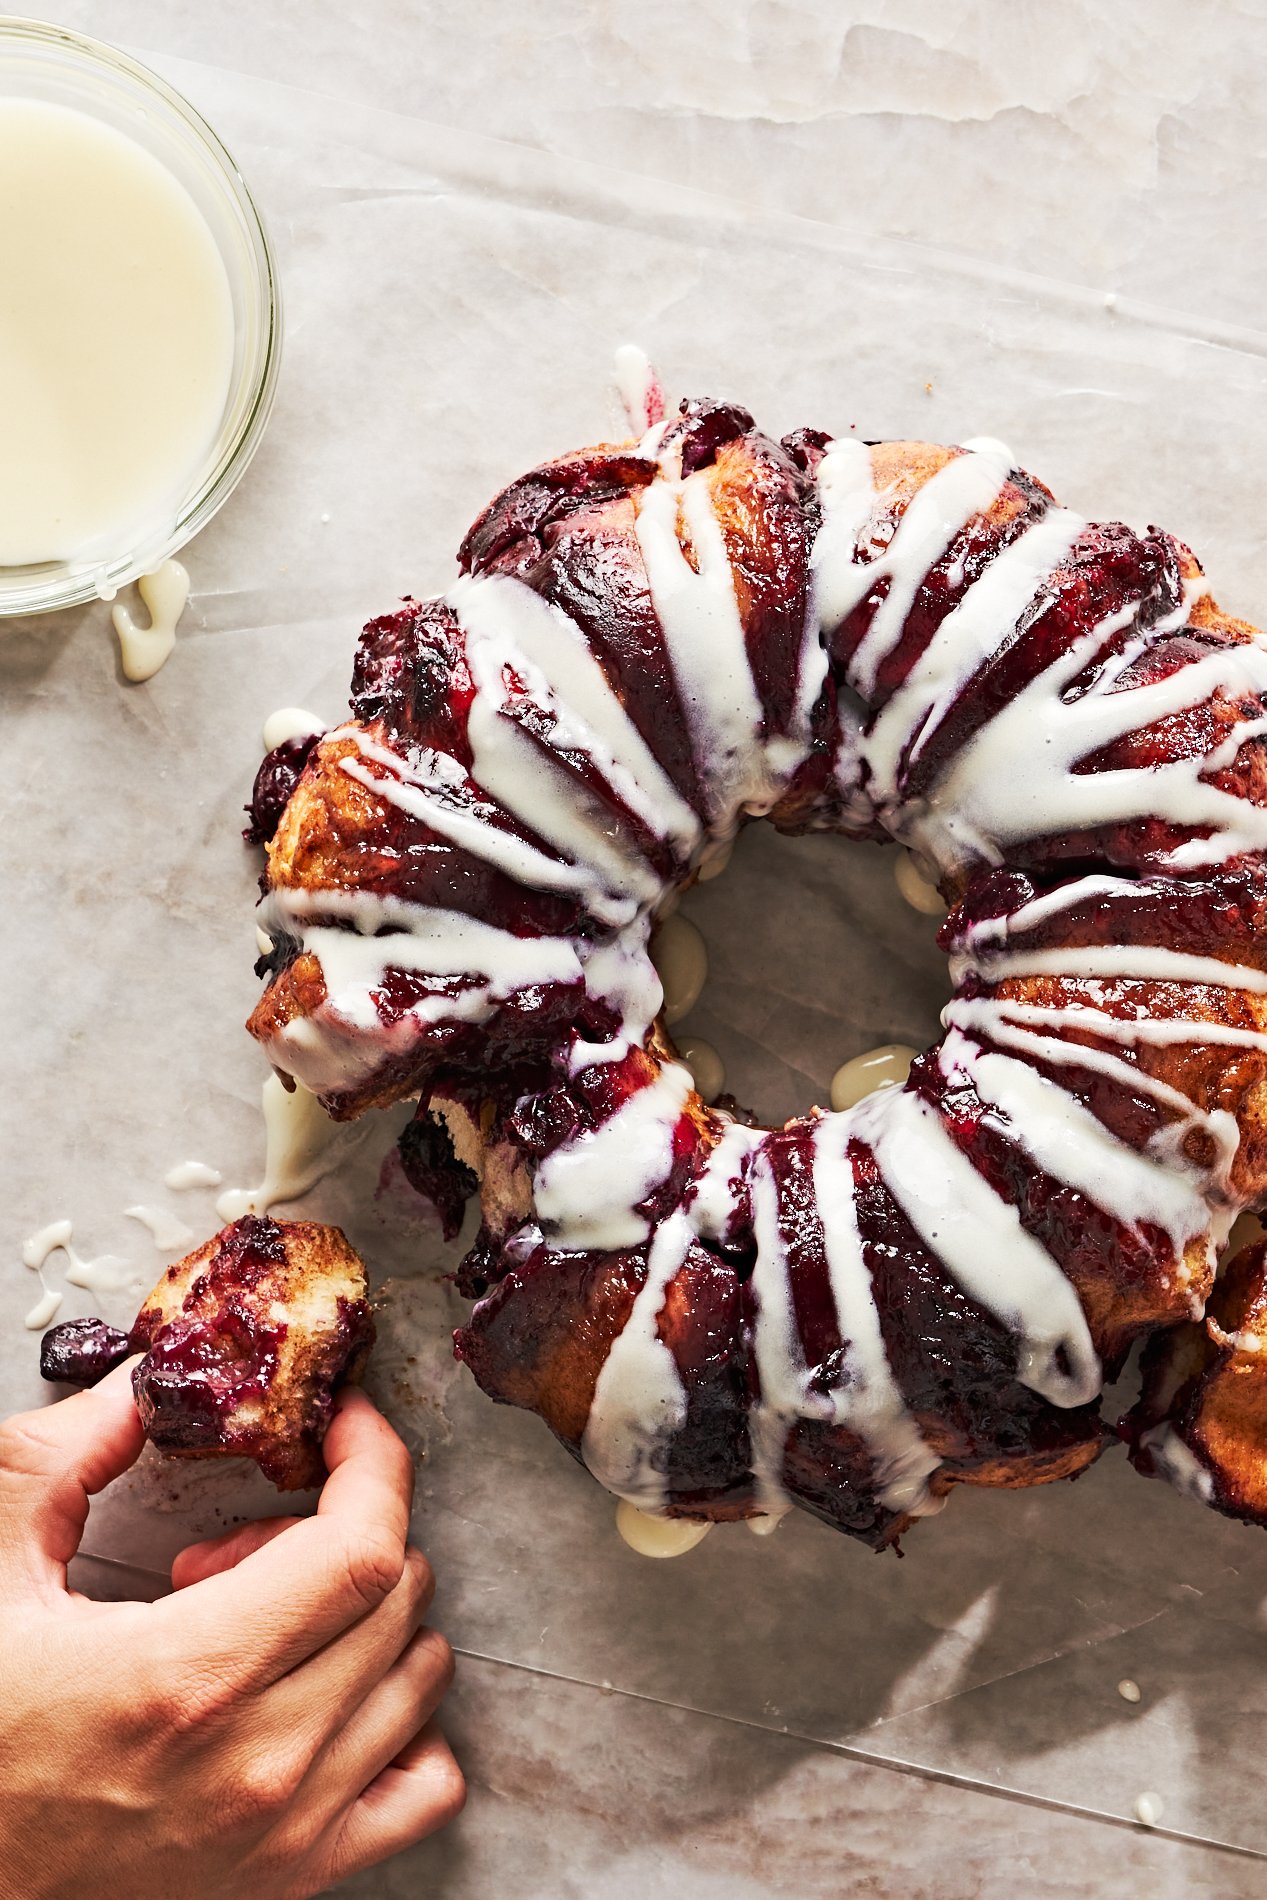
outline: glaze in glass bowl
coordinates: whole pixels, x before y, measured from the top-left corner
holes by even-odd
[[[84,112],[127,134],[160,161],[188,191],[210,229],[226,270],[233,306],[235,352],[220,426],[177,500],[135,527],[115,556],[0,567],[0,616],[37,614],[74,605],[96,596],[111,598],[119,588],[176,553],[214,516],[239,482],[261,440],[274,400],[282,337],[281,307],[274,257],[261,216],[234,161],[213,130],[183,97],[151,71],[113,47],[51,24],[0,15],[0,96],[38,99]]]

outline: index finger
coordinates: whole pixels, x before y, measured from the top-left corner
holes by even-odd
[[[315,1516],[301,1520],[249,1554],[232,1569],[194,1583],[154,1606],[171,1654],[202,1665],[235,1688],[250,1691],[268,1686],[362,1618],[391,1592],[403,1575],[413,1484],[412,1461],[401,1439],[362,1392],[350,1388],[341,1395],[324,1444],[329,1474]]]

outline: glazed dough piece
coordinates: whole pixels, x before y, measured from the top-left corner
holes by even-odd
[[[144,1353],[132,1376],[138,1409],[150,1441],[169,1456],[243,1456],[254,1460],[281,1491],[315,1486],[325,1478],[321,1447],[338,1384],[360,1378],[374,1336],[364,1266],[337,1227],[248,1216],[227,1227],[184,1259],[169,1267],[145,1301],[128,1336],[94,1321],[72,1321],[45,1336],[41,1365],[46,1377],[90,1385],[131,1352]]]

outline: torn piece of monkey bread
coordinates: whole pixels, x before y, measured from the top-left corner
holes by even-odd
[[[374,1334],[364,1265],[338,1228],[247,1215],[168,1268],[142,1306],[129,1335],[96,1320],[73,1320],[45,1335],[40,1366],[45,1378],[90,1386],[131,1352],[145,1353],[132,1376],[137,1405],[150,1441],[169,1456],[248,1456],[283,1491],[319,1485],[325,1472],[321,1448],[338,1384],[360,1378]]]

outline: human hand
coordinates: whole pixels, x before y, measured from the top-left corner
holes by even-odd
[[[423,1554],[407,1544],[413,1468],[402,1441],[360,1391],[344,1390],[326,1439],[327,1479],[315,1517],[252,1524],[182,1552],[173,1567],[174,1594],[155,1603],[95,1603],[67,1589],[66,1568],[81,1539],[90,1497],[135,1462],[144,1440],[131,1395],[129,1361],[94,1389],[0,1423],[0,1894],[7,1900],[80,1900],[90,1892],[121,1900],[302,1900],[414,1843],[452,1819],[464,1804],[463,1776],[431,1718],[452,1677],[452,1652],[442,1636],[421,1626],[434,1584]]]

